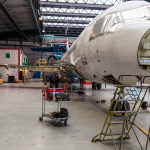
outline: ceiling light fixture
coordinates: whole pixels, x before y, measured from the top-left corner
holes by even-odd
[[[38,20],[43,21],[43,18],[41,17],[38,18],[40,19]]]

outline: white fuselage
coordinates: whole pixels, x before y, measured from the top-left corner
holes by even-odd
[[[129,74],[150,75],[150,72],[147,71],[141,68],[139,64],[139,58],[138,54],[139,48],[140,43],[144,35],[149,32],[150,26],[150,20],[147,18],[137,18],[129,20],[125,20],[121,12],[138,8],[142,6],[150,7],[149,3],[141,1],[134,1],[130,2],[126,2],[112,7],[106,10],[95,18],[85,29],[70,48],[63,57],[62,60],[67,60],[77,68],[78,72],[82,74],[86,79],[97,82],[103,83],[106,76],[113,76],[117,80],[120,75]],[[104,22],[109,20],[110,15],[116,15],[122,18],[116,23],[104,30],[99,35],[98,32],[103,28],[108,24]],[[134,84],[139,80],[135,77],[124,77],[122,83],[127,84]],[[98,28],[101,24],[99,19],[104,19],[101,21],[105,24]],[[150,79],[146,78],[146,83],[150,83]],[[144,57],[148,57],[149,53]]]

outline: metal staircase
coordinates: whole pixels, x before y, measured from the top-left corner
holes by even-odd
[[[130,138],[129,134],[131,130],[132,129],[139,144],[142,150],[144,150],[140,142],[136,133],[136,131],[133,126],[135,125],[135,120],[138,114],[145,97],[148,90],[149,88],[150,90],[150,86],[145,87],[146,89],[143,96],[140,104],[138,105],[137,106],[139,99],[140,95],[143,89],[143,86],[140,86],[140,91],[137,97],[133,99],[134,98],[129,99],[125,99],[124,96],[125,97],[124,89],[128,87],[129,88],[130,88],[129,86],[119,85],[117,85],[116,90],[114,94],[114,96],[112,100],[111,105],[108,112],[104,125],[101,132],[92,139],[92,142],[109,140],[108,139],[104,139],[108,136],[112,137],[113,142],[116,150],[117,150],[117,148],[114,137],[115,136],[119,135],[120,136],[116,139],[121,141],[120,142],[119,150],[121,150],[122,146],[123,139],[128,139]],[[115,113],[122,114],[123,114],[122,117],[123,115],[122,121],[112,121],[113,117],[114,117]],[[118,125],[118,124],[122,125],[121,130],[119,131],[112,131],[110,127],[110,126],[114,125]],[[133,101],[134,103],[132,110],[128,110],[127,105],[129,101]],[[121,109],[120,103],[124,103],[123,107]],[[122,93],[123,93],[123,97],[124,98],[120,98]],[[117,97],[117,92],[119,88],[119,92]],[[99,137],[97,140],[96,138],[99,136]],[[118,109],[120,106],[120,110]],[[148,137],[149,139],[149,134]]]
[[[39,59],[35,62],[34,66],[36,66],[37,63],[38,65],[39,66],[46,66],[46,59]]]
[[[126,91],[127,91],[126,96],[129,96],[124,99],[129,99],[129,98],[133,99],[137,99],[138,95],[138,94],[135,88],[127,87],[125,87]],[[139,99],[140,101],[140,98]]]

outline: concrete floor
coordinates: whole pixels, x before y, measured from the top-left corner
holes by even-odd
[[[109,141],[101,143],[101,142],[92,143],[91,141],[94,136],[100,133],[104,123],[110,103],[110,99],[112,99],[115,88],[110,86],[105,87],[103,86],[101,91],[95,90],[91,90],[91,85],[87,86],[84,93],[91,97],[85,96],[86,101],[84,102],[75,101],[75,95],[73,91],[71,94],[72,103],[63,103],[62,106],[68,109],[71,118],[69,118],[67,126],[64,126],[63,122],[55,126],[54,121],[47,118],[44,118],[42,122],[39,121],[39,116],[41,116],[41,108],[42,96],[41,89],[27,88],[22,88],[16,84],[17,88],[12,88],[11,89],[12,85],[4,84],[0,86],[0,150],[105,150],[114,150],[113,142]],[[123,141],[123,146],[122,150],[139,150],[141,149],[132,131],[131,133],[131,139]],[[142,127],[147,130],[150,124],[150,114],[139,114],[136,123]],[[135,127],[135,130],[143,146],[146,144],[146,136]],[[57,107],[57,103],[47,103],[46,108],[47,112],[56,111]],[[93,100],[98,98],[100,100],[105,99],[106,103],[102,106]],[[117,125],[111,128],[116,131],[121,131],[121,125]],[[114,120],[120,120],[122,117],[114,117]],[[119,141],[116,141],[118,147],[119,145]],[[38,87],[38,84],[33,86]]]

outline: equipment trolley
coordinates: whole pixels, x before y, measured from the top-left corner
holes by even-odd
[[[41,121],[43,120],[43,117],[46,117],[54,120],[55,122],[56,127],[57,125],[60,121],[64,121],[64,125],[67,125],[67,120],[68,122],[69,115],[66,117],[61,117],[63,118],[59,117],[55,117],[54,118],[53,113],[57,113],[61,112],[61,104],[62,102],[71,102],[71,100],[66,99],[66,101],[65,100],[61,101],[63,100],[60,98],[55,99],[57,100],[52,100],[46,99],[46,98],[42,96],[42,115],[43,116],[39,117],[40,122]],[[49,102],[56,102],[57,104],[57,112],[46,113],[45,111],[46,101]]]

